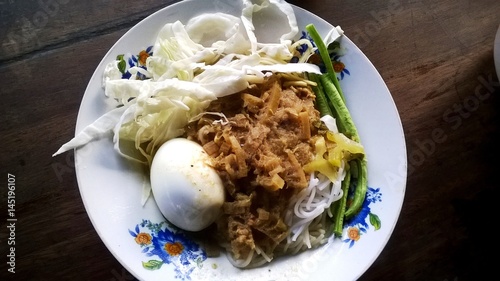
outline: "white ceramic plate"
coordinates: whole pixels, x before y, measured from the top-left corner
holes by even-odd
[[[347,37],[342,37],[341,44],[347,51],[340,59],[345,66],[341,84],[368,157],[368,184],[370,189],[362,211],[344,230],[344,236],[316,249],[294,256],[275,259],[269,265],[255,269],[241,270],[231,266],[224,254],[217,258],[207,258],[202,249],[193,241],[166,225],[163,218],[154,201],[150,199],[143,208],[140,201],[144,174],[141,168],[125,160],[114,152],[111,138],[100,139],[76,150],[75,154],[77,178],[82,198],[89,216],[97,232],[110,251],[125,268],[140,280],[171,280],[175,277],[186,280],[320,280],[327,278],[331,280],[353,280],[362,275],[376,259],[386,244],[396,224],[404,199],[407,165],[404,135],[398,112],[388,89],[378,72],[367,58]],[[205,12],[223,12],[237,15],[241,14],[241,7],[232,0],[205,1],[194,0],[181,2],[158,11],[140,22],[124,35],[107,53],[97,68],[88,85],[81,104],[76,129],[77,133],[114,106],[104,97],[101,81],[105,65],[116,58],[118,54],[137,53],[153,43],[157,32],[165,23],[180,20],[185,23],[193,16]],[[304,29],[307,24],[313,23],[321,34],[325,35],[333,26],[310,12],[294,6],[299,28]]]

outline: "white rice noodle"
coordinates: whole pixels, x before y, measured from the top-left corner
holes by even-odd
[[[311,174],[308,187],[300,192],[292,199],[285,217],[285,221],[290,227],[290,233],[287,238],[287,242],[284,246],[283,251],[292,254],[324,244],[328,241],[326,230],[326,218],[332,216],[330,209],[331,204],[342,197],[341,183],[345,176],[344,163],[339,169],[338,174],[338,178],[333,182],[329,180],[326,176],[316,173]]]
[[[273,257],[269,256],[264,250],[257,246],[255,246],[255,249],[250,252],[247,257],[240,259],[235,259],[231,253],[231,249],[229,245],[225,245],[227,253],[227,257],[231,264],[236,267],[241,268],[252,268],[261,266],[272,261]]]
[[[255,251],[252,250],[249,254],[245,259],[235,259],[229,250],[231,249],[228,249],[227,253],[228,251],[227,257],[230,263],[234,266],[240,268],[245,268],[249,266],[252,261]]]
[[[270,262],[272,259],[273,258],[269,256],[261,249],[256,244],[255,246],[255,251],[257,254],[262,256],[266,261],[266,262]]]

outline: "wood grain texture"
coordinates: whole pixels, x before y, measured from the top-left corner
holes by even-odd
[[[0,32],[0,62],[12,60],[18,58],[23,58],[28,54],[44,52],[103,34],[130,27],[152,13],[179,0],[170,0],[154,1],[150,0],[138,1],[122,1],[112,0],[90,1],[58,0],[31,0],[21,1],[7,0],[2,2],[2,20]]]
[[[496,0],[442,0],[338,1],[311,0],[289,2],[316,14],[333,24],[341,26],[372,62],[386,82],[401,116],[408,153],[408,177],[404,204],[397,224],[384,250],[360,280],[494,280],[497,276],[492,257],[499,245],[493,237],[494,207],[499,197],[494,160],[498,159],[498,115],[500,87],[493,63],[493,41],[500,22],[500,2]],[[7,173],[16,174],[16,214],[19,220],[16,229],[16,275],[7,274],[5,259],[0,264],[0,280],[134,280],[104,246],[87,216],[78,190],[72,153],[51,157],[61,144],[73,136],[80,102],[90,77],[104,54],[129,28],[154,11],[176,1],[68,1],[0,0],[0,129],[0,169],[3,178]],[[3,187],[0,191],[0,254],[5,257],[8,234],[6,230],[6,209],[7,190]],[[43,9],[40,3],[52,3],[52,10]]]

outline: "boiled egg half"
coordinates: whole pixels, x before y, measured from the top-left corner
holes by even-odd
[[[221,213],[221,209],[225,199],[225,193],[222,181],[217,173],[211,166],[211,158],[198,143],[184,138],[176,138],[168,141],[160,146],[153,159],[150,171],[150,178],[153,196],[163,216],[170,222],[180,228],[189,231],[199,231],[207,227],[214,222]]]

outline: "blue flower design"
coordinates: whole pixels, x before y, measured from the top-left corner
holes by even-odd
[[[346,68],[344,63],[340,59],[344,52],[340,45],[340,42],[334,41],[327,46],[330,58],[332,62],[333,66],[335,72],[340,74],[340,80],[344,79],[345,75],[350,75],[350,71]],[[317,48],[315,52],[309,59],[309,62],[318,65],[322,73],[326,73],[326,67],[320,57],[319,51]],[[291,59],[291,62],[294,63],[299,61],[299,56],[302,56],[306,51],[309,48],[307,44],[302,44],[296,47],[296,51],[298,52],[298,56],[295,56]],[[307,32],[303,31],[302,30],[300,40],[305,39],[309,40],[314,48],[316,46],[314,42]]]
[[[167,229],[163,230],[160,230],[157,235],[153,236],[153,240],[152,241],[153,247],[147,254],[147,256],[158,256],[165,263],[169,264],[174,256],[179,256],[180,263],[184,265],[189,265],[192,260],[196,260],[197,257],[202,256],[205,260],[206,258],[205,252],[201,251],[199,246],[190,240],[181,232],[176,233]]]
[[[303,31],[302,30],[300,39],[306,39],[310,41],[313,47],[317,47],[316,46],[314,42],[307,32]],[[308,49],[308,45],[306,44],[302,44],[297,47],[297,51],[302,55]]]
[[[336,73],[340,73],[340,78],[341,80],[344,79],[345,75],[350,75],[350,73],[348,69],[346,68],[344,63],[340,61],[340,56],[336,55],[334,55],[332,59],[332,62],[334,70]]]
[[[124,54],[117,56],[118,66],[119,69],[122,74],[122,79],[131,79],[132,75],[129,70],[129,69],[133,67],[137,67],[143,69],[147,71],[146,61],[148,57],[153,55],[152,50],[153,46],[149,46],[144,50],[140,51],[138,55],[129,55],[131,54],[124,55]],[[148,79],[143,73],[138,72],[135,78],[139,80],[143,80]]]
[[[346,238],[341,241],[345,243],[349,243],[349,248],[354,247],[355,242],[359,240],[361,236],[367,232],[371,225],[374,227],[375,231],[381,228],[381,222],[377,215],[371,212],[370,204],[380,202],[382,201],[382,195],[379,188],[374,188],[368,187],[367,193],[364,201],[361,208],[357,214],[353,217],[345,221],[344,229],[347,229]],[[352,184],[356,184],[355,182]]]
[[[199,245],[194,242],[182,231],[170,225],[166,222],[154,223],[148,220],[143,220],[141,223],[136,225],[133,230],[128,230],[130,234],[135,240],[137,244],[141,246],[142,250],[141,252],[151,259],[142,263],[144,268],[150,270],[159,270],[163,264],[174,264],[176,274],[176,278],[184,280],[190,280],[189,274],[197,267],[202,267],[202,262],[207,259],[206,253]]]

